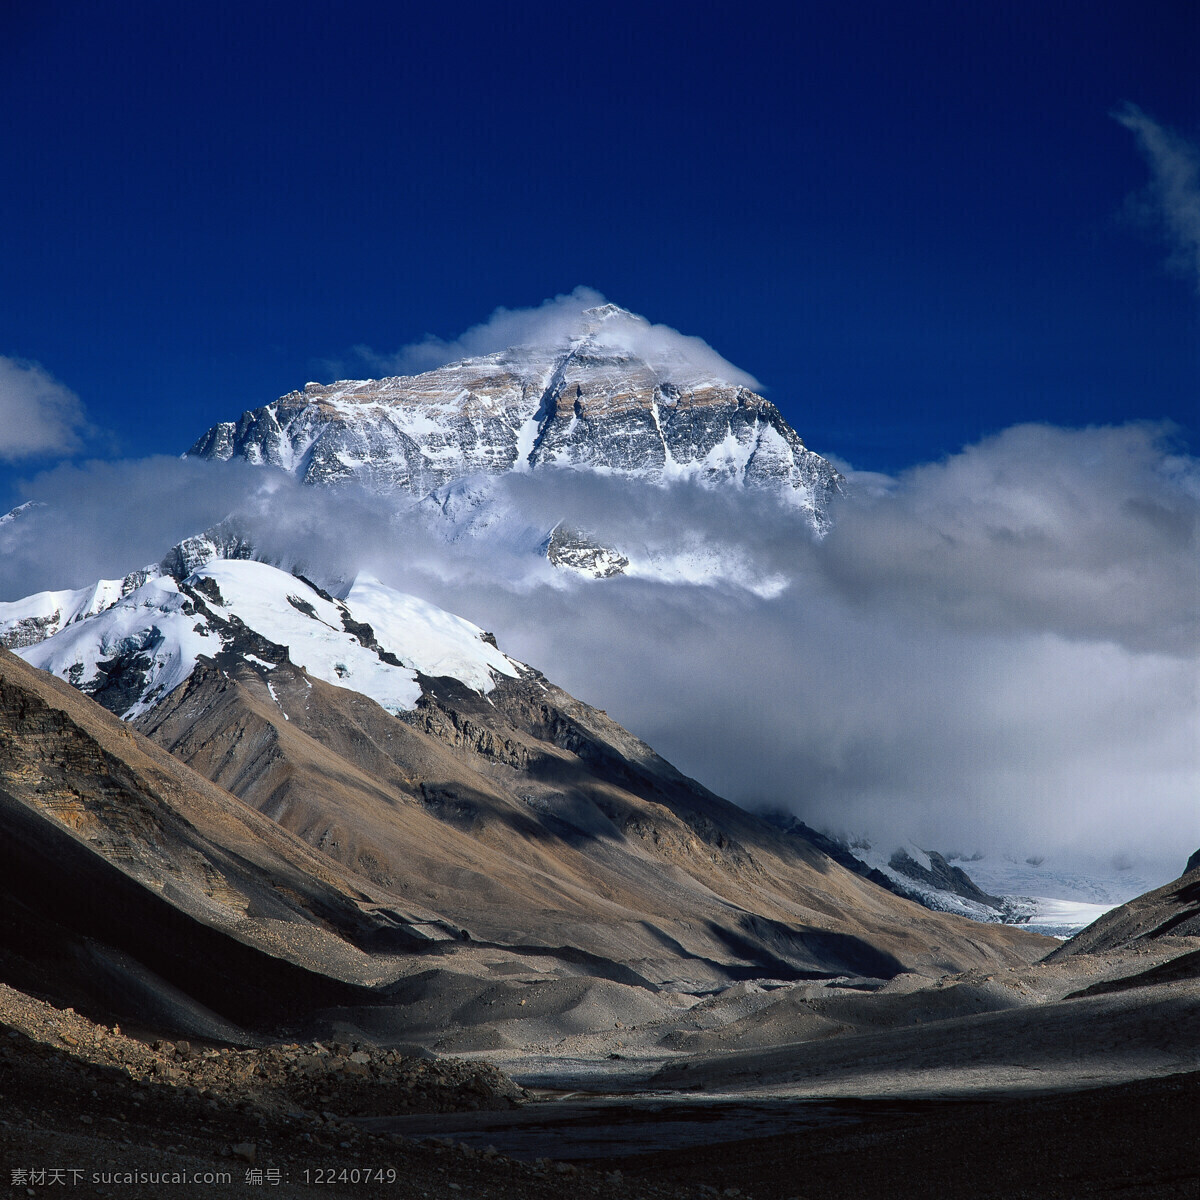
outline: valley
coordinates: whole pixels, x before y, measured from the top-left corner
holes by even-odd
[[[1102,1128],[1106,1155],[1128,1142],[1128,1113],[1150,1113],[1155,1158],[1109,1195],[1177,1196],[1193,1181],[1181,1151],[1200,1047],[1200,902],[1195,873],[1103,918],[1078,946],[918,907],[705,792],[628,735],[527,670],[494,684],[485,706],[460,684],[418,675],[423,695],[406,721],[297,667],[258,641],[263,663],[204,664],[136,724],[176,752],[175,758],[75,690],[0,652],[4,740],[0,779],[5,831],[4,1021],[14,1030],[0,1062],[21,1098],[0,1129],[14,1162],[67,1145],[84,1161],[247,1169],[245,1154],[296,1177],[348,1152],[400,1164],[413,1189],[358,1193],[421,1195],[420,1186],[487,1189],[487,1195],[560,1195],[566,1183],[612,1196],[694,1195],[741,1185],[744,1196],[833,1195],[850,1168],[882,1181],[862,1194],[903,1195],[890,1172],[950,1140],[963,1167],[990,1172],[1000,1197],[1037,1181],[1038,1195],[1070,1195],[1094,1169],[1080,1166],[1048,1180],[1012,1147],[1030,1121],[1057,1144],[1089,1149]],[[144,1098],[109,1131],[82,1080]],[[554,805],[509,798],[517,774],[522,788],[553,784]],[[28,1104],[51,1077],[69,1078],[40,1111]],[[799,1155],[821,1163],[798,1193],[793,1172]],[[88,1128],[64,1141],[54,1132],[69,1116]],[[1100,1114],[1081,1129],[1079,1105]]]

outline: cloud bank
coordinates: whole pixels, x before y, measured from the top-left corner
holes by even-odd
[[[716,376],[733,383],[757,389],[762,387],[754,377],[726,360],[703,340],[628,312],[598,323],[584,314],[607,303],[604,296],[594,289],[582,286],[530,308],[514,309],[498,307],[489,318],[450,341],[431,335],[392,354],[382,355],[365,346],[355,347],[355,352],[375,373],[388,376],[417,374],[465,358],[486,355],[514,347],[552,348],[566,345],[590,329],[597,345],[643,358],[667,377],[681,372]]]
[[[1135,104],[1127,103],[1113,114],[1115,119],[1134,134],[1139,147],[1152,171],[1147,201],[1142,204],[1142,216],[1155,218],[1175,248],[1173,262],[1200,287],[1200,152],[1194,144],[1156,122]]]
[[[563,573],[498,537],[448,543],[416,518],[361,492],[308,489],[263,468],[175,460],[57,469],[30,484],[27,498],[47,502],[0,529],[0,599],[118,574],[160,556],[170,541],[237,509],[265,555],[330,582],[363,569],[495,631],[502,647],[610,714],[703,784],[743,804],[789,808],[817,827],[940,848],[1026,855],[1066,850],[1156,862],[1168,878],[1200,843],[1200,693],[1200,464],[1172,445],[1170,429],[1141,425],[1076,430],[1030,425],[1012,428],[949,457],[862,488],[841,500],[831,534],[819,541],[768,496],[553,472],[499,480],[499,498],[533,528],[562,519],[642,561],[704,555],[735,564],[713,583],[679,583],[643,575],[594,582]],[[781,581],[775,590],[744,586],[763,577]]]
[[[85,439],[92,431],[79,398],[68,388],[56,380],[37,363],[0,355],[0,461],[12,462],[39,457],[72,455],[82,450]]]
[[[843,502],[829,537],[815,542],[761,497],[716,495],[695,489],[638,491],[616,481],[563,478],[556,506],[604,540],[625,531],[631,551],[702,544],[713,554],[735,553],[760,574],[786,578],[787,586],[770,597],[737,586],[690,586],[633,578],[555,586],[529,578],[502,588],[480,564],[460,560],[445,580],[401,558],[375,562],[375,572],[496,629],[504,645],[577,694],[600,705],[689,773],[743,804],[788,807],[813,824],[881,840],[915,837],[922,845],[1030,853],[1084,848],[1107,856],[1121,851],[1174,863],[1181,845],[1200,844],[1198,697],[1200,474],[1196,461],[1173,451],[1167,430],[1138,425],[1106,430],[1021,426],[897,478],[886,495],[870,489]]]
[[[117,578],[157,560],[181,539],[215,524],[232,511],[265,510],[282,484],[278,475],[253,470],[244,463],[212,464],[164,455],[141,460],[63,464],[22,485],[24,506],[0,526],[0,599],[10,600],[39,591],[84,587],[101,578]]]

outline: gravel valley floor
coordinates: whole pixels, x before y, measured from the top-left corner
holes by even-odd
[[[1166,953],[1093,956],[984,976],[896,980],[881,988],[735,985],[679,1014],[671,1031],[658,1020],[584,1037],[563,1030],[554,1044],[446,1060],[340,1033],[324,1040],[241,1048],[126,1034],[0,985],[0,1168],[14,1195],[145,1196],[246,1196],[259,1186],[285,1196],[514,1198],[739,1196],[767,1200],[863,1197],[1064,1198],[1191,1198],[1200,1193],[1196,1125],[1200,1102],[1200,987],[1189,970],[1164,982],[1122,986],[1160,970]],[[1181,941],[1166,962],[1191,964],[1193,938]],[[802,1027],[811,1040],[771,1044],[782,1030]]]

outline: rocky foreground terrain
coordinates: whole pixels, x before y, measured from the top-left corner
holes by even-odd
[[[489,1196],[501,1200],[570,1194],[621,1197],[679,1195],[676,1189],[621,1181],[619,1172],[587,1171],[552,1163],[518,1163],[499,1154],[446,1143],[418,1144],[400,1135],[372,1136],[348,1119],[364,1113],[406,1111],[433,1113],[512,1106],[524,1093],[492,1067],[445,1060],[426,1061],[356,1044],[286,1044],[251,1050],[207,1047],[181,1040],[141,1040],[0,985],[0,1162],[10,1194],[38,1194],[60,1185],[67,1194],[92,1196],[167,1195],[246,1196],[255,1185],[274,1188],[277,1195],[382,1197]]]
[[[0,985],[0,1161],[15,1194],[39,1195],[60,1183],[80,1196],[177,1195],[241,1196],[258,1184],[288,1196],[461,1197],[745,1197],[749,1200],[831,1200],[850,1194],[876,1200],[939,1196],[988,1199],[1106,1197],[1127,1200],[1181,1200],[1195,1196],[1194,1114],[1200,1099],[1200,1071],[1103,1086],[1101,1073],[1081,1089],[1039,1090],[991,1076],[992,1085],[956,1095],[895,1096],[833,1100],[809,1123],[795,1119],[812,1090],[795,1087],[777,1100],[783,1133],[730,1140],[739,1096],[709,1105],[702,1144],[588,1161],[571,1152],[569,1139],[554,1153],[555,1110],[568,1106],[547,1093],[530,1093],[487,1064],[422,1059],[362,1042],[286,1043],[245,1049],[120,1031]],[[549,1152],[519,1162],[484,1140],[493,1135],[503,1148],[512,1126],[490,1135],[484,1122],[524,1120],[549,1125]],[[1196,1047],[1195,1030],[1164,1022],[1160,1039]],[[598,1118],[612,1125],[639,1119],[631,1097],[627,1110],[610,1105]],[[647,1121],[669,1121],[675,1115],[661,1093]],[[1111,962],[1086,964],[1091,974],[1113,974]],[[907,1073],[901,1060],[890,1065],[897,1082]]]

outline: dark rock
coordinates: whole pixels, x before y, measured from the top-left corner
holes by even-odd
[[[951,864],[938,852],[926,851],[930,861],[930,869],[918,864],[904,849],[897,849],[889,860],[889,866],[899,873],[926,885],[999,910],[1003,904],[1003,898],[988,894],[978,887],[965,871]]]

